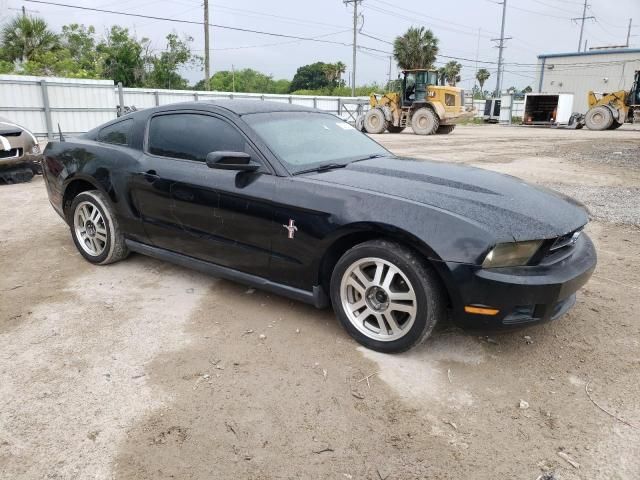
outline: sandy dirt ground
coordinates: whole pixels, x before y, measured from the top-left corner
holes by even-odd
[[[402,355],[385,355],[365,350],[349,338],[328,310],[319,312],[312,307],[138,255],[108,267],[93,267],[76,252],[67,227],[49,205],[41,178],[25,184],[0,187],[0,476],[4,479],[420,479],[640,479],[640,211],[640,129],[623,128],[613,133],[468,125],[447,136],[419,137],[408,133],[375,136],[395,153],[469,164],[503,172],[574,195],[587,205],[593,218],[587,229],[597,245],[600,262],[592,280],[581,291],[575,309],[556,322],[506,334],[463,331],[444,323],[424,345]]]

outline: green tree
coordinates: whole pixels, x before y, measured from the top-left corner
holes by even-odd
[[[480,87],[480,91],[482,91],[485,83],[490,77],[490,73],[487,69],[483,68],[480,68],[476,73],[476,80],[477,80]]]
[[[18,61],[22,63],[26,62],[35,56],[59,47],[58,36],[49,29],[45,20],[35,17],[19,15],[15,17],[2,27],[0,31],[0,43],[3,47],[2,50],[3,60],[10,62],[14,62]]]
[[[186,89],[189,83],[178,72],[179,68],[189,65],[193,66],[202,65],[200,57],[193,55],[190,48],[190,44],[193,40],[192,36],[181,40],[175,33],[167,35],[167,49],[156,56],[149,56],[147,60],[152,66],[152,70],[144,81],[145,86],[156,88],[179,89]]]
[[[289,92],[295,92],[301,90],[333,89],[343,86],[344,82],[341,79],[341,75],[345,72],[346,67],[341,61],[334,64],[329,64],[322,62],[317,62],[312,64],[302,66],[298,68],[296,73],[293,78],[289,87]]]
[[[410,27],[404,35],[396,37],[393,46],[394,57],[399,67],[404,70],[415,69],[432,69],[438,52],[438,40],[435,36],[432,31],[423,27]]]
[[[279,80],[275,80],[270,76],[249,68],[235,71],[217,71],[210,79],[210,86],[209,90],[216,91],[231,91],[251,93],[288,93],[289,81],[283,79]],[[195,86],[196,89],[203,89],[204,85],[204,81],[200,81]]]
[[[341,79],[346,70],[346,66],[343,62],[339,61],[337,63],[331,64],[325,64],[324,71],[326,77],[329,83],[329,87],[340,87],[344,86],[345,81]]]
[[[102,73],[102,59],[96,48],[96,43],[95,28],[91,26],[86,27],[85,25],[77,24],[71,24],[62,26],[62,33],[60,37],[60,42],[61,48],[66,49],[75,64],[75,74],[71,76],[90,78],[100,78]]]
[[[145,38],[138,40],[134,37],[130,36],[128,29],[118,26],[112,26],[104,39],[98,44],[96,48],[102,59],[103,78],[113,79],[116,83],[121,81],[125,87],[144,87],[145,65],[149,56],[148,52],[149,48],[149,40]]]
[[[0,74],[7,74],[12,72],[14,67],[12,63],[4,60],[0,60]]]
[[[444,66],[439,71],[449,85],[454,86],[460,79],[460,72],[463,66],[458,62],[454,61],[450,61]]]

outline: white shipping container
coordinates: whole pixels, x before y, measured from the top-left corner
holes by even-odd
[[[524,111],[522,121],[523,125],[534,125],[565,126],[568,124],[573,112],[573,108],[574,94],[565,94],[530,93],[525,96]]]

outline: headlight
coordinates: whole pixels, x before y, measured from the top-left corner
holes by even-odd
[[[535,241],[528,241],[512,243],[504,243],[496,245],[487,255],[484,260],[482,266],[485,268],[490,268],[526,265],[543,243],[540,239]]]

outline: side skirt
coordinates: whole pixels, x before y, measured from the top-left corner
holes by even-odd
[[[312,291],[307,291],[271,281],[262,277],[249,274],[184,255],[128,239],[124,241],[130,250],[135,252],[199,271],[213,276],[230,280],[260,289],[268,291],[300,301],[310,304],[318,308],[326,308],[329,304],[328,298],[321,286],[314,286]]]

